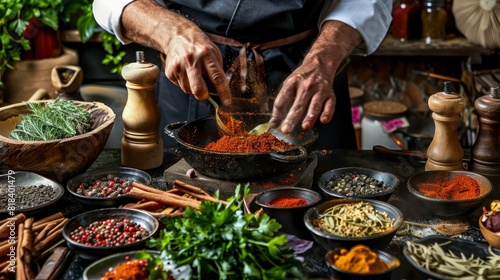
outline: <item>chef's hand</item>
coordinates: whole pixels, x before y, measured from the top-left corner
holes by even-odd
[[[333,80],[334,74],[331,70],[327,69],[321,61],[304,61],[304,63],[293,72],[284,82],[274,102],[272,116],[270,122],[271,127],[275,128],[281,125],[281,131],[284,133],[290,133],[295,127],[301,123],[302,128],[306,130],[312,128],[318,118],[323,123],[327,123],[331,121],[334,112],[336,100],[333,90]]]
[[[167,47],[165,63],[165,73],[168,79],[181,88],[184,92],[193,94],[199,100],[205,100],[208,96],[208,88],[202,76],[207,76],[216,88],[222,103],[226,106],[230,103],[230,95],[228,83],[223,67],[222,56],[217,46],[196,26],[192,26],[188,28],[183,28],[181,33],[171,39]]]
[[[300,124],[304,130],[311,129],[317,120],[324,124],[332,120],[335,109],[336,99],[333,90],[333,84],[336,72],[344,59],[363,41],[360,34],[353,28],[341,22],[335,21],[326,21],[323,25],[320,34],[306,55],[302,63],[284,82],[274,102],[270,123],[271,127],[276,128],[280,126],[283,133],[289,133]]]
[[[148,0],[136,0],[127,5],[123,11],[121,18],[122,34],[130,40],[157,50],[165,54],[165,75],[185,92],[194,95],[197,100],[204,100],[208,98],[208,89],[203,76],[207,77],[214,85],[223,105],[228,106],[230,102],[230,93],[227,79],[223,67],[222,56],[218,48],[198,26],[184,16],[163,7],[154,1]]]

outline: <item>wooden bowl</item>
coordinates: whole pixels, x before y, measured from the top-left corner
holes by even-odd
[[[21,120],[20,115],[29,113],[32,111],[27,103],[18,103],[0,108],[0,169],[18,170],[33,172],[57,181],[62,182],[77,174],[83,172],[92,164],[103,149],[110,135],[115,119],[115,115],[111,109],[102,103],[96,102],[81,102],[75,101],[75,104],[81,106],[91,114],[92,128],[90,132],[72,137],[63,139],[44,141],[20,141],[9,138],[10,133]],[[33,101],[40,103],[53,102],[51,101]]]
[[[500,234],[496,234],[492,231],[486,228],[483,223],[482,220],[484,214],[479,217],[479,222],[478,220],[480,231],[483,236],[488,243],[489,244],[494,247],[499,248],[500,248]]]

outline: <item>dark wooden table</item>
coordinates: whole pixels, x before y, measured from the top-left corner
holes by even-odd
[[[335,150],[333,151],[317,151],[313,152],[318,156],[318,163],[314,173],[312,188],[317,190],[316,182],[320,175],[331,169],[350,166],[357,167],[366,167],[393,173],[399,177],[401,181],[398,189],[388,201],[399,208],[404,213],[404,219],[421,222],[434,223],[444,220],[432,214],[432,209],[423,209],[409,194],[406,187],[408,178],[424,169],[424,163],[410,158],[382,156],[367,150],[360,151],[352,150]],[[418,238],[410,233],[403,236],[395,236],[386,251],[398,257],[402,265],[395,271],[393,279],[429,279],[408,263],[402,253],[406,241]],[[315,279],[331,277],[331,271],[326,264],[324,258],[326,251],[320,247],[315,245],[304,254],[306,271]],[[148,171],[152,177],[152,186],[165,189],[170,182],[164,182],[163,172],[181,159],[172,151],[165,151],[164,162],[161,167]],[[60,277],[62,279],[81,279],[83,271],[91,262],[72,255]],[[467,216],[456,217],[452,219],[469,222],[472,228],[457,238],[463,238],[477,242],[482,242],[486,244],[477,227],[477,219],[481,213],[480,209]],[[51,211],[62,211],[66,216],[71,217],[86,210],[67,193]],[[114,166],[121,166],[120,150],[104,150],[90,169]],[[492,199],[500,199],[500,176],[491,178],[494,184],[494,190],[485,203],[489,204]],[[424,230],[423,233],[433,231]],[[203,187],[201,183],[197,185]]]

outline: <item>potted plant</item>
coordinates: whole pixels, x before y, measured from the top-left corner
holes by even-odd
[[[63,50],[61,43],[57,40],[60,29],[75,26],[78,30],[83,43],[87,42],[91,37],[97,35],[102,37],[103,46],[107,54],[102,63],[115,65],[112,71],[120,73],[123,65],[121,62],[126,53],[119,51],[121,45],[114,35],[109,34],[99,29],[92,13],[92,0],[73,0],[69,1],[57,0],[50,1],[38,0],[0,0],[0,87],[0,91],[5,90],[6,97],[0,95],[0,105],[4,99],[12,103],[27,99],[25,94],[32,94],[34,84],[27,88],[19,89],[23,85],[30,85],[26,78],[36,78],[40,87],[50,83],[50,75],[46,75],[47,68],[51,68],[51,63],[57,64],[68,64],[77,63],[78,57],[69,60],[58,60],[46,62],[39,62],[44,71],[43,78],[45,83],[41,83],[40,78],[33,74],[26,75],[26,71],[33,71],[38,67],[33,67],[32,63],[39,59],[48,59],[59,56]],[[17,68],[22,68],[23,73],[13,77],[11,73]],[[53,34],[51,38],[44,37],[39,40],[35,39],[43,35],[45,31]],[[23,67],[19,64],[24,60],[30,60],[29,64]],[[37,42],[41,42],[44,48],[36,47]],[[16,98],[6,98],[7,94]],[[38,55],[44,53],[49,55]]]

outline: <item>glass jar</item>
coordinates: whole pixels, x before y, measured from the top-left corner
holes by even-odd
[[[403,0],[394,6],[393,13],[393,20],[390,31],[393,37],[403,42],[410,40],[414,40],[419,39],[421,34],[420,13],[419,3],[415,0]]]
[[[390,149],[403,150],[402,146],[406,146],[405,140],[402,135],[393,133],[395,131],[400,128],[408,127],[409,123],[405,116],[404,116],[407,110],[407,106],[399,102],[387,101],[371,101],[363,104],[363,116],[361,122],[361,149],[366,150],[371,150],[376,145],[381,145]]]
[[[422,31],[421,38],[428,44],[446,39],[446,27],[447,17],[448,17],[445,5],[445,0],[427,0],[422,2],[421,18],[422,26]]]

